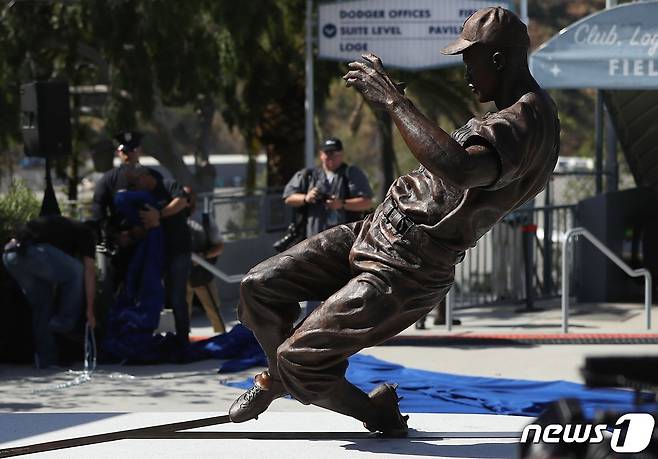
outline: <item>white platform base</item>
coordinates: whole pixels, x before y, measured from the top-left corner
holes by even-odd
[[[371,457],[384,458],[424,457],[443,458],[517,458],[518,439],[523,428],[533,418],[510,416],[442,414],[411,414],[409,424],[412,429],[407,439],[383,439],[364,436],[367,431],[355,420],[329,412],[266,412],[255,421],[239,424],[224,424],[191,430],[198,432],[267,432],[328,432],[331,439],[251,439],[241,438],[207,439],[177,439],[121,440],[40,453],[35,456],[46,458],[140,458],[243,458],[322,459]],[[191,412],[141,413],[68,413],[12,413],[0,414],[0,449],[73,438],[137,428],[217,416],[224,413]]]

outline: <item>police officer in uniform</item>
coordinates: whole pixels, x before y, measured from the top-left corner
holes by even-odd
[[[114,283],[116,287],[124,276],[132,251],[132,245],[130,241],[133,236],[128,228],[122,226],[122,217],[117,211],[114,204],[114,197],[117,191],[128,188],[128,170],[138,165],[141,152],[141,132],[122,132],[113,137],[117,144],[116,154],[120,161],[120,165],[106,172],[96,184],[92,204],[92,220],[98,225],[102,235],[102,240],[112,249],[116,250],[115,255],[112,260]],[[156,171],[148,170],[156,176],[162,177]]]

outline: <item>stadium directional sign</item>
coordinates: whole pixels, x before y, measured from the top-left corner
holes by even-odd
[[[395,67],[409,69],[417,69],[443,67],[462,63],[460,56],[444,56],[438,51],[458,36],[464,22],[475,10],[488,6],[500,5],[509,8],[509,1],[495,2],[483,0],[358,0],[320,4],[318,21],[319,49],[319,58],[343,61],[351,61],[357,59],[365,52],[372,52],[380,56],[387,67]]]

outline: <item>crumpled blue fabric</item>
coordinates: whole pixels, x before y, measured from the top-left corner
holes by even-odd
[[[134,253],[130,261],[123,283],[112,312],[117,315],[120,322],[127,324],[134,328],[155,330],[159,325],[160,313],[164,305],[165,297],[164,286],[162,281],[164,261],[164,237],[162,228],[158,226],[147,231],[145,237],[137,242]],[[151,192],[139,191],[121,191],[116,193],[114,200],[118,211],[132,227],[141,224],[138,211],[147,204],[154,208],[157,202]]]
[[[105,361],[123,361],[133,363],[150,363],[180,361],[184,349],[171,337],[152,334],[158,326],[165,299],[163,280],[164,254],[164,236],[161,226],[148,230],[144,238],[138,241],[114,303],[108,312],[106,320],[106,333],[100,345],[100,357]],[[114,200],[116,208],[130,227],[140,225],[139,210],[147,204],[155,208],[156,202],[155,197],[148,191],[121,191],[116,193]]]
[[[259,344],[250,330],[240,324],[236,324],[229,332],[212,337],[202,341],[198,341],[191,344],[188,354],[188,358],[198,360],[212,358],[217,359],[226,360],[220,367],[218,373],[236,372],[256,366],[266,366],[267,362],[266,358]]]
[[[172,334],[154,334],[149,330],[132,329],[122,334],[108,334],[103,341],[99,358],[103,362],[114,362],[118,361],[130,364],[184,363],[210,359],[226,360],[220,366],[218,373],[235,372],[257,366],[267,366],[267,360],[252,332],[241,324],[237,324],[228,332],[204,340],[187,343],[182,343]]]
[[[551,402],[564,398],[574,398],[580,400],[586,417],[592,418],[596,410],[607,409],[619,412],[630,412],[635,410],[633,392],[619,389],[590,389],[581,384],[563,381],[536,381],[459,375],[406,368],[400,365],[384,361],[368,355],[358,354],[351,357],[346,375],[347,379],[361,389],[368,392],[383,382],[398,383],[397,394],[405,398],[400,402],[401,411],[406,412],[485,414],[512,415],[537,417]],[[221,382],[229,386],[246,389],[253,385],[252,378],[236,382]],[[644,410],[658,408],[655,404],[643,406]]]
[[[145,330],[135,329],[121,334],[107,334],[103,340],[99,352],[98,358],[102,363],[119,362],[127,364],[185,363],[187,345],[180,342],[174,334],[153,334],[153,330]]]

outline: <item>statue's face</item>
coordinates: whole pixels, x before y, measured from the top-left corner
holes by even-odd
[[[462,55],[465,66],[465,79],[470,89],[481,103],[493,101],[499,86],[500,73],[497,69],[493,57],[493,51],[487,46],[475,45],[466,49]]]

